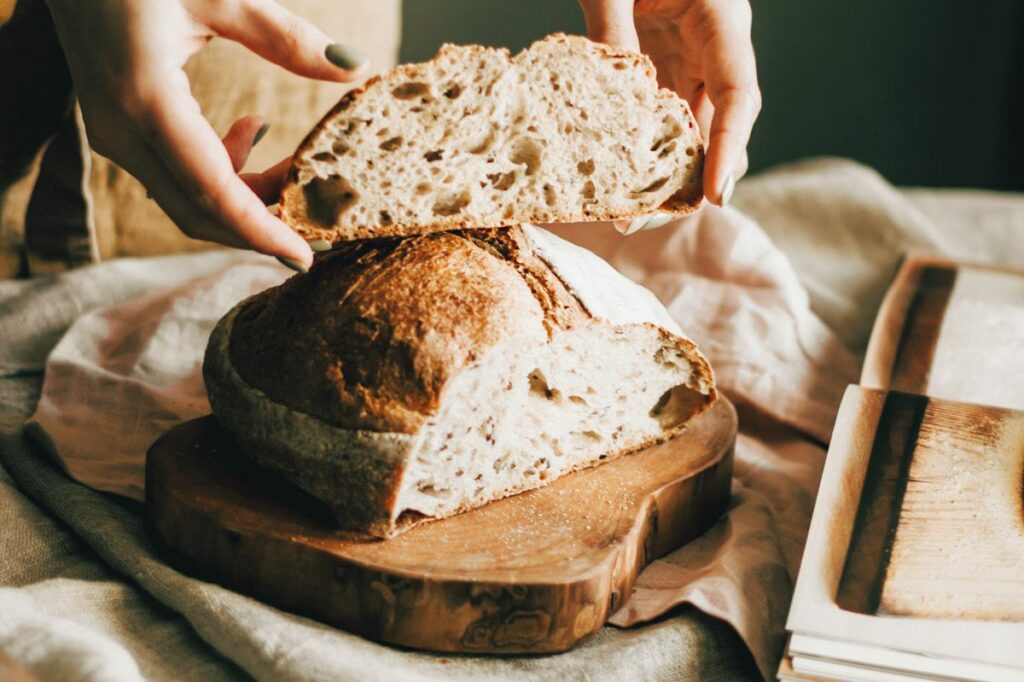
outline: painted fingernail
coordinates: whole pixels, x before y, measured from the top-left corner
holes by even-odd
[[[722,188],[720,205],[723,207],[729,203],[732,197],[735,187],[735,181],[731,172],[726,177]]]
[[[257,131],[253,137],[252,146],[256,146],[263,138],[269,130],[270,124],[265,122]]]
[[[309,246],[314,253],[320,253],[329,251],[333,248],[333,244],[330,241],[322,239],[315,239],[307,242]]]
[[[325,51],[325,57],[332,63],[344,69],[355,69],[365,64],[369,61],[369,56],[365,53],[355,48],[338,43],[329,44]]]
[[[276,259],[282,264],[297,272],[304,274],[308,272],[308,268],[304,263],[285,257],[277,256]]]

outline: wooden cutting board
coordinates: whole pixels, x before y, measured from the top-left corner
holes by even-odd
[[[211,416],[191,421],[170,430],[149,450],[146,473],[146,518],[151,537],[182,568],[284,608],[384,642],[437,651],[503,654],[561,652],[598,630],[629,595],[642,567],[707,530],[728,507],[737,421],[733,406],[723,397],[674,440],[563,478],[544,488],[511,497],[445,520],[424,524],[388,541],[357,540],[338,532],[324,506],[281,479],[250,464]]]

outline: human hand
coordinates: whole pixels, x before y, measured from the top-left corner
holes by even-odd
[[[190,56],[216,35],[239,42],[264,58],[302,76],[331,81],[348,82],[361,76],[368,58],[360,52],[335,43],[315,27],[269,0],[47,0],[70,70],[91,146],[138,178],[161,207],[187,236],[279,256],[304,268],[312,262],[312,251],[303,239],[267,210],[265,204],[276,201],[276,189],[287,166],[286,161],[260,174],[237,174],[264,122],[251,115],[236,122],[222,142],[203,117],[182,67]]]
[[[675,91],[689,103],[704,136],[706,151],[703,179],[705,195],[715,204],[728,204],[736,181],[746,172],[748,164],[746,149],[753,125],[762,106],[751,37],[751,10],[748,0],[635,0],[580,0],[590,37],[597,41],[648,54],[656,66],[660,84]]]

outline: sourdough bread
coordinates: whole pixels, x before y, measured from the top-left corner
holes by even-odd
[[[309,273],[243,301],[219,322],[211,337],[204,363],[204,374],[213,412],[258,464],[277,471],[330,506],[342,528],[386,537],[418,521],[449,516],[671,437],[716,399],[711,368],[651,293],[618,273],[600,258],[534,226],[445,232],[402,238],[384,238],[345,243],[319,259]]]
[[[578,37],[555,34],[513,57],[505,49],[446,45],[432,62],[402,66],[345,95],[298,148],[280,198],[281,217],[307,239],[346,240],[533,222],[569,222],[631,218],[657,211],[685,215],[701,205],[703,149],[700,133],[686,103],[670,90],[658,88],[653,66],[647,56],[619,50]]]

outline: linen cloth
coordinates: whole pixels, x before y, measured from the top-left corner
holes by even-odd
[[[781,170],[741,184],[736,203],[758,218],[761,227],[738,212],[709,210],[698,220],[624,239],[594,227],[561,227],[558,231],[598,251],[622,271],[652,288],[712,360],[723,388],[741,405],[741,424],[733,511],[708,534],[646,569],[635,594],[613,620],[623,626],[654,617],[683,600],[729,621],[755,655],[760,670],[769,676],[781,651],[782,626],[832,416],[846,382],[856,379],[856,361],[820,320],[840,321],[848,346],[858,351],[868,333],[852,314],[864,292],[883,291],[904,243],[957,256],[969,248],[974,259],[1006,263],[1024,235],[1024,199],[974,193],[950,197],[927,192],[898,193],[862,166],[828,160]],[[0,481],[0,510],[7,533],[0,548],[0,580],[21,589],[0,591],[3,623],[17,599],[24,615],[26,589],[44,616],[35,631],[60,633],[70,622],[85,626],[106,644],[127,650],[147,677],[179,676],[190,665],[216,679],[246,672],[260,678],[430,679],[523,676],[528,678],[739,679],[757,674],[731,629],[687,607],[653,623],[625,630],[607,628],[572,652],[556,656],[510,659],[435,656],[383,647],[263,605],[219,587],[188,578],[162,564],[145,543],[136,505],[121,503],[71,482],[18,439],[0,440],[0,458],[23,490],[70,528],[59,527],[4,479]],[[63,329],[79,318],[54,353],[36,423],[45,431],[55,408],[75,401],[51,388],[51,376],[97,366],[89,350],[71,341],[120,319],[116,340],[102,357],[119,359],[93,374],[115,382],[139,371],[149,378],[154,358],[123,315],[130,312],[140,331],[165,302],[189,295],[206,302],[206,312],[232,303],[217,296],[218,284],[245,281],[252,287],[285,274],[262,258],[237,254],[215,253],[144,261],[121,261],[32,283],[0,283],[0,368],[4,427],[11,431],[32,408],[44,359]],[[186,382],[163,381],[180,400],[161,403],[159,390],[137,401],[137,421],[124,433],[144,441],[149,416],[200,408]],[[40,672],[40,661],[87,649],[100,660],[110,660],[109,648],[90,640],[69,649],[41,646],[37,658],[29,658],[0,632],[0,652]],[[861,248],[863,257],[850,261],[844,250],[861,230],[875,229],[879,203],[889,206],[884,234],[892,250]],[[98,463],[82,446],[99,424],[82,422],[76,440],[50,426],[58,452],[81,465]],[[180,338],[195,339],[206,318],[184,315]],[[111,460],[117,486],[132,479],[130,458]],[[103,577],[92,580],[65,573],[72,556]],[[121,601],[99,598],[96,583],[115,585],[125,594]],[[801,260],[804,242],[818,244],[818,259]],[[791,249],[798,270],[764,235]],[[834,239],[824,240],[817,233],[825,216]],[[154,628],[167,633],[165,649],[153,643]],[[831,281],[826,274],[842,265],[843,280]],[[154,349],[170,340],[149,334]],[[81,671],[79,679],[101,679]]]

